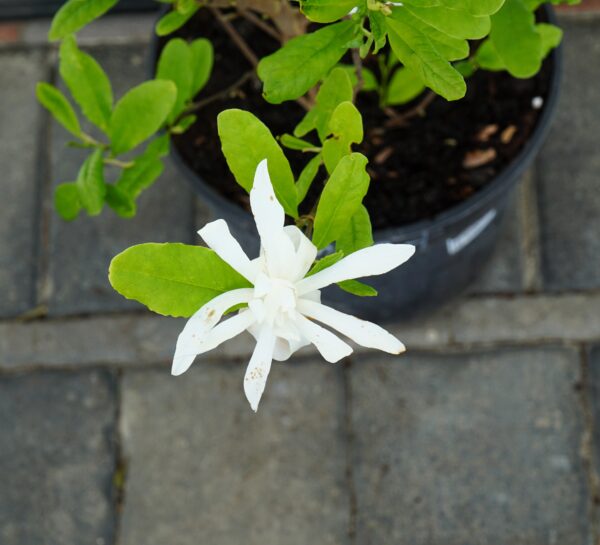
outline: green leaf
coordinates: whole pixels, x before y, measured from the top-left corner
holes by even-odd
[[[347,50],[348,43],[354,35],[355,26],[353,21],[343,21],[294,38],[273,54],[262,59],[258,66],[258,75],[264,83],[263,93],[266,101],[277,104],[287,100],[293,100],[301,96],[320,81],[341,58]]]
[[[54,200],[55,208],[58,213],[64,220],[69,221],[76,219],[82,207],[79,197],[78,189],[76,183],[64,183],[57,186],[54,193]]]
[[[296,185],[298,196],[298,203],[301,203],[305,198],[314,180],[323,161],[321,154],[318,154],[311,159],[303,169],[299,177]]]
[[[298,137],[303,136],[312,130],[316,128],[320,139],[323,142],[328,133],[327,132],[330,119],[333,112],[340,103],[347,101],[352,101],[353,95],[353,87],[349,76],[347,70],[336,66],[325,79],[320,87],[316,97],[314,106],[304,117],[294,130],[294,135]]]
[[[327,268],[341,260],[345,255],[341,252],[335,252],[330,254],[326,255],[322,258],[317,260],[306,275],[307,277],[315,274]]]
[[[237,109],[230,109],[222,112],[217,116],[218,131],[226,161],[238,184],[249,193],[252,187],[257,166],[262,160],[267,159],[269,172],[276,196],[288,215],[297,218],[298,214],[297,207],[298,203],[294,177],[289,163],[278,143],[269,130],[259,119],[249,112]]]
[[[347,226],[336,242],[336,251],[340,251],[347,255],[359,250],[373,245],[372,229],[369,214],[365,206],[361,204],[349,221]]]
[[[76,183],[81,204],[88,214],[94,216],[99,214],[102,210],[106,193],[106,185],[104,179],[103,151],[97,148],[84,162],[79,172]]]
[[[117,186],[108,184],[105,189],[107,189],[105,198],[108,205],[121,217],[128,218],[135,216],[136,212],[136,203],[127,193],[123,191]]]
[[[378,89],[379,85],[377,79],[375,75],[372,71],[365,67],[363,67],[362,70],[363,82],[363,86],[361,90],[366,92],[370,91],[374,91]],[[355,87],[358,85],[358,79],[356,69],[353,65],[340,64],[336,67],[345,70],[350,79],[352,86]]]
[[[420,95],[425,89],[423,82],[415,72],[409,68],[405,67],[399,67],[394,73],[391,79],[387,90],[386,101],[387,105],[394,105],[405,104],[411,101]]]
[[[541,23],[536,25],[536,31],[540,34],[542,42],[542,58],[545,58],[552,50],[560,45],[563,35],[563,31],[558,27],[551,24]]]
[[[153,134],[161,127],[174,105],[177,95],[177,87],[170,81],[154,80],[143,83],[132,89],[122,98],[117,103],[110,119],[109,133],[111,140],[111,149],[116,154],[124,153],[134,148]]]
[[[328,181],[321,195],[317,209],[314,225],[313,242],[320,250],[335,241],[343,234],[347,227],[348,219],[354,215],[360,206],[369,186],[369,176],[366,171],[367,158],[358,152],[342,158]]]
[[[168,80],[174,83],[177,89],[177,97],[172,109],[168,117],[169,123],[173,122],[183,110],[192,93],[192,53],[190,48],[186,42],[180,38],[170,39],[161,52],[158,62],[156,74],[156,80]]]
[[[466,84],[460,73],[453,68],[445,57],[441,55],[429,36],[417,28],[406,23],[402,15],[403,11],[394,11],[393,15],[387,18],[388,38],[393,52],[403,64],[414,71],[422,79],[423,83],[448,100],[457,100],[465,96],[466,90]],[[451,60],[458,60],[456,57]]]
[[[72,107],[64,95],[55,87],[50,84],[43,82],[39,82],[36,87],[36,95],[39,101],[53,116],[64,128],[76,136],[80,135],[81,131],[78,119]]]
[[[173,32],[182,26],[193,16],[200,6],[197,4],[196,9],[185,13],[181,13],[178,11],[172,11],[163,16],[156,25],[155,29],[157,36],[165,36]]]
[[[188,130],[197,120],[197,115],[191,114],[184,117],[178,121],[178,124],[170,129],[170,133],[175,134],[182,134]]]
[[[289,149],[299,151],[311,150],[315,150],[315,145],[310,142],[294,136],[289,134],[284,134],[279,137],[279,140],[283,146]]]
[[[378,295],[377,290],[371,286],[359,281],[355,280],[348,280],[342,282],[336,283],[340,288],[354,295],[365,297],[373,297]]]
[[[169,138],[166,134],[154,140],[147,146],[145,151],[134,160],[134,165],[123,170],[115,186],[128,197],[130,201],[134,201],[141,192],[155,182],[158,177],[162,174],[164,167],[163,163],[160,158],[168,153]]]
[[[503,4],[505,0],[461,0],[460,7],[475,16],[480,16],[491,15],[497,12]],[[447,7],[452,8],[456,6],[456,0],[441,0],[442,4],[446,5]]]
[[[542,59],[542,38],[536,29],[534,14],[528,10],[522,0],[506,0],[503,6],[492,18],[492,26],[490,38],[495,51],[510,74],[518,78],[528,78],[536,74],[541,67]]]
[[[328,172],[332,173],[342,157],[349,155],[352,151],[351,147],[353,143],[360,143],[363,139],[363,132],[362,117],[356,107],[350,102],[342,102],[334,111],[329,122],[328,131],[332,136],[324,142],[322,150],[323,159]]]
[[[445,6],[430,6],[424,7],[406,6],[409,12],[428,25],[447,35],[455,38],[480,39],[486,36],[490,30],[490,18],[487,16],[474,16],[467,11],[459,9],[458,10],[456,4],[452,9]]]
[[[300,9],[309,20],[320,23],[330,23],[340,19],[346,15],[358,4],[358,0],[300,0]]]
[[[239,288],[250,287],[250,283],[221,259],[211,250],[203,247],[171,243],[163,244],[149,243],[131,247],[113,258],[109,271],[109,280],[114,289],[126,298],[135,300],[140,302],[156,313],[178,317],[190,317],[205,304],[222,293]]]
[[[58,11],[53,18],[49,34],[49,39],[53,41],[58,40],[78,31],[83,27],[106,12],[117,3],[118,0],[68,0]]]
[[[78,48],[74,36],[69,36],[62,43],[60,49],[60,74],[83,113],[91,122],[106,132],[109,124],[113,102],[113,96],[110,82],[106,74],[99,64],[89,55]]]
[[[213,68],[214,56],[213,47],[210,41],[203,38],[194,40],[190,45],[191,55],[191,70],[192,74],[191,99],[205,86],[208,81]]]

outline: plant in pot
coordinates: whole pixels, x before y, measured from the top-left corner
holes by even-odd
[[[438,303],[466,286],[490,254],[512,189],[542,141],[556,98],[559,70],[560,30],[552,24],[550,9],[540,0],[407,0],[401,4],[371,0],[301,0],[299,6],[280,0],[174,0],[157,23],[155,40],[156,78],[137,86],[114,104],[110,83],[97,61],[78,48],[74,33],[110,8],[117,0],[69,0],[55,16],[49,38],[60,41],[60,74],[83,115],[97,128],[95,133],[84,132],[69,101],[55,86],[38,85],[38,98],[90,153],[74,182],[59,185],[55,195],[56,209],[64,219],[73,219],[83,210],[94,216],[106,204],[125,218],[135,214],[135,198],[159,176],[169,147],[184,172],[219,219],[198,232],[212,250],[194,246],[146,244],[130,248],[112,260],[109,279],[116,290],[162,314],[191,317],[178,342],[173,373],[184,372],[198,354],[247,329],[258,339],[243,385],[255,410],[273,359],[286,359],[299,348],[312,342],[329,362],[347,355],[349,346],[314,321],[319,321],[363,345],[399,354],[403,345],[380,328],[320,303],[321,289],[335,283],[322,297],[338,308],[372,319],[401,318]],[[120,169],[114,179],[107,180],[106,165]],[[251,262],[237,240],[253,255],[260,255]],[[373,275],[368,284],[356,279]],[[236,314],[218,324],[223,314]]]

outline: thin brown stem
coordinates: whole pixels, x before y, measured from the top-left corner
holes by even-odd
[[[279,42],[283,42],[283,36],[274,28],[252,12],[245,9],[238,8],[237,11],[239,15],[250,22],[265,33],[272,37]]]
[[[419,102],[413,108],[401,113],[397,113],[389,107],[384,110],[386,114],[390,115],[390,119],[385,123],[385,127],[388,128],[399,127],[404,125],[411,119],[415,117],[424,116],[427,108],[434,100],[437,96],[433,91],[429,90]]]
[[[237,80],[233,84],[226,88],[197,102],[190,103],[186,109],[186,115],[192,112],[199,110],[215,101],[228,98],[236,91],[241,88],[244,84],[254,76],[254,70],[250,70],[245,73]]]
[[[241,52],[251,64],[254,68],[257,66],[259,61],[256,55],[237,31],[234,27],[223,15],[218,9],[210,7],[210,9],[218,22],[229,36]]]
[[[352,58],[355,69],[358,82],[354,89],[354,99],[358,93],[364,86],[363,67],[362,59],[361,59],[359,51],[357,48],[352,48]]]

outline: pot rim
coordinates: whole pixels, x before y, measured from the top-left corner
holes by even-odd
[[[521,150],[508,165],[482,188],[465,200],[430,218],[401,226],[395,226],[373,230],[377,239],[385,239],[389,237],[411,239],[420,237],[422,232],[443,230],[447,225],[458,222],[467,217],[500,194],[510,190],[519,180],[542,146],[549,132],[557,107],[562,80],[563,69],[563,42],[551,52],[549,58],[553,64],[549,88],[539,119],[530,137]],[[226,198],[210,185],[187,164],[176,146],[172,145],[169,156],[200,195],[215,206],[226,210],[227,213],[240,221],[248,221],[251,217],[250,213]],[[150,45],[151,51],[150,60],[152,73],[154,73],[158,52],[159,37],[154,33]],[[544,7],[549,23],[556,24],[558,19],[552,6],[547,3]]]

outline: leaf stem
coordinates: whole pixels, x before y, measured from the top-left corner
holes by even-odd
[[[127,162],[118,160],[113,158],[104,158],[103,160],[105,164],[116,166],[123,169],[132,168],[130,167],[134,166],[134,162],[132,161]]]
[[[278,31],[252,12],[242,8],[236,8],[239,15],[250,22],[255,26],[260,29],[265,33],[282,43],[283,43],[283,36]]]
[[[244,74],[230,86],[216,93],[196,102],[192,102],[187,106],[186,110],[182,116],[184,116],[192,112],[194,112],[210,104],[215,101],[223,98],[227,98],[246,83],[250,79],[254,76],[254,70],[249,70]]]
[[[237,47],[254,68],[258,65],[258,58],[243,38],[237,31],[233,25],[228,21],[218,9],[211,7],[209,8],[219,23],[232,40]]]
[[[437,96],[435,92],[429,90],[420,101],[412,108],[402,113],[396,113],[392,108],[387,108],[383,111],[387,114],[392,117],[384,124],[386,128],[400,127],[406,124],[406,122],[414,117],[424,116],[427,108]]]

